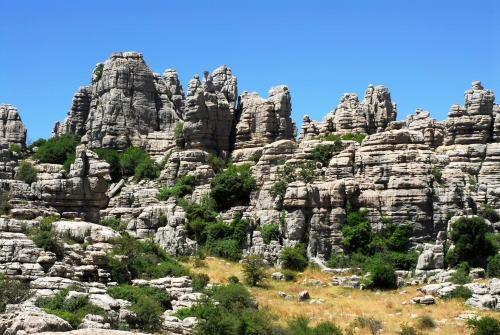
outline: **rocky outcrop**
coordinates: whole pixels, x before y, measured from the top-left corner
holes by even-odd
[[[32,190],[35,196],[49,205],[57,209],[60,214],[64,217],[72,218],[77,217],[93,221],[99,220],[99,210],[106,207],[108,203],[108,198],[106,194],[110,178],[109,173],[109,164],[103,161],[99,160],[97,155],[83,146],[77,147],[76,154],[76,158],[68,173],[63,170],[61,165],[53,164],[41,164],[37,165],[38,173],[38,179],[32,186]]]
[[[80,137],[84,135],[86,131],[85,126],[90,110],[90,106],[92,95],[91,87],[87,86],[79,87],[79,89],[74,95],[71,108],[65,120],[61,123],[57,122],[54,126],[53,132],[53,136],[59,136],[67,134],[72,134]]]
[[[238,110],[238,115],[236,123],[234,149],[236,149],[235,154],[236,156],[239,149],[260,147],[279,140],[292,140],[294,135],[294,125],[291,119],[291,97],[287,86],[278,86],[270,89],[268,99],[263,99],[256,93],[249,93],[245,92],[240,96]]]
[[[20,146],[24,148],[26,144],[26,140],[27,130],[24,126],[17,110],[13,105],[4,104],[0,106],[0,141],[5,141],[10,145],[15,144]]]

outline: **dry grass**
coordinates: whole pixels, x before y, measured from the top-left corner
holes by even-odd
[[[417,327],[417,318],[424,315],[429,316],[437,323],[436,329],[424,330],[423,334],[470,334],[463,321],[455,320],[457,316],[465,311],[473,311],[480,315],[489,315],[498,317],[498,313],[492,312],[484,312],[465,306],[462,302],[454,300],[450,301],[438,300],[437,305],[425,306],[406,304],[413,297],[419,295],[416,287],[409,287],[396,291],[363,291],[329,286],[330,276],[317,270],[308,269],[297,277],[296,282],[280,282],[268,280],[263,288],[249,288],[262,307],[267,307],[277,315],[281,323],[285,323],[290,319],[300,315],[304,315],[310,318],[313,323],[326,320],[334,322],[343,328],[347,328],[357,317],[371,317],[381,321],[384,327],[383,334],[397,334],[404,323]],[[229,276],[234,275],[243,280],[240,264],[210,257],[205,260],[206,267],[193,268],[193,271],[208,274],[212,283],[226,283]],[[308,302],[299,302],[295,299],[286,300],[278,296],[279,290],[296,297],[299,292],[307,289],[312,299],[323,299],[323,304],[312,304]],[[319,279],[328,285],[324,287],[305,286],[302,282],[308,279]],[[360,329],[355,334],[370,334],[369,329]],[[186,264],[192,267],[192,261]]]

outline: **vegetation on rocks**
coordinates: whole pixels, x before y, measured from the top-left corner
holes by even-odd
[[[51,138],[40,144],[37,151],[34,153],[33,157],[43,163],[65,164],[66,160],[71,160],[72,156],[71,156],[75,151],[78,144],[78,140],[75,136],[69,135],[60,136]]]
[[[31,297],[32,293],[30,289],[28,284],[18,280],[8,278],[2,273],[0,273],[0,313],[5,312],[5,309],[8,304],[17,304],[22,302],[26,300]]]
[[[280,255],[280,259],[282,266],[286,269],[297,271],[302,271],[308,266],[308,261],[306,249],[303,244],[298,244],[292,247],[284,247]]]
[[[280,226],[277,224],[270,223],[272,224],[261,225],[260,229],[261,235],[263,239],[264,243],[268,244],[272,241],[279,241],[281,236],[280,231]]]
[[[256,182],[250,170],[250,166],[245,164],[246,165],[231,165],[223,171],[215,176],[211,183],[211,190],[210,195],[216,202],[218,210],[225,210],[235,205],[248,203],[249,199],[250,193],[255,187]]]
[[[23,181],[26,183],[30,184],[36,181],[37,179],[37,171],[34,166],[30,162],[26,161],[21,161],[17,169],[15,177],[19,180]]]
[[[122,176],[122,171],[120,163],[120,154],[115,150],[103,148],[97,148],[93,150],[98,156],[101,159],[107,162],[110,166],[110,176],[113,182],[116,182],[120,180]]]
[[[159,192],[158,199],[163,201],[167,200],[171,197],[177,198],[181,198],[186,195],[190,194],[194,191],[194,187],[196,184],[196,177],[190,175],[186,175],[178,179],[173,187],[165,187],[161,188]]]
[[[53,223],[58,219],[54,217],[44,217],[37,226],[25,230],[26,234],[32,239],[36,246],[43,249],[54,253],[58,259],[62,259],[64,256],[64,245],[61,239],[57,235],[53,227]]]

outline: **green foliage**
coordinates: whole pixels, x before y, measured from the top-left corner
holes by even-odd
[[[167,200],[171,197],[180,198],[192,193],[196,184],[196,177],[189,175],[185,175],[178,179],[173,187],[165,187],[161,188],[158,197],[159,200],[163,201]]]
[[[228,283],[231,284],[238,284],[239,282],[239,278],[233,275],[232,275],[228,277]]]
[[[269,244],[272,240],[279,241],[280,237],[280,228],[278,224],[265,224],[267,225],[262,225],[260,228],[261,235],[264,241],[264,243]]]
[[[97,154],[99,158],[107,162],[110,166],[110,175],[113,182],[117,182],[121,179],[122,175],[120,163],[120,154],[115,150],[111,149],[99,148],[92,150]]]
[[[417,322],[419,328],[422,329],[432,329],[436,327],[436,322],[430,316],[426,315],[418,317]]]
[[[470,267],[468,263],[466,262],[461,262],[455,269],[455,273],[451,276],[451,280],[450,281],[455,284],[463,285],[471,282],[471,280],[469,276]]]
[[[500,216],[494,207],[489,204],[484,204],[481,208],[481,209],[479,213],[480,216],[488,220],[493,223],[500,221]]]
[[[275,335],[275,328],[272,324],[273,319],[271,314],[265,311],[259,311],[256,306],[256,303],[246,288],[238,284],[230,284],[225,286],[217,286],[205,291],[208,297],[190,308],[181,309],[176,312],[176,316],[182,319],[192,316],[205,320],[199,323],[195,330],[195,335]]]
[[[341,139],[344,140],[349,141],[347,140],[355,141],[361,144],[364,139],[365,137],[366,139],[366,134],[360,133],[348,133],[341,136]]]
[[[397,276],[394,269],[392,265],[382,261],[376,259],[371,262],[368,268],[369,273],[370,273],[365,284],[368,288],[375,289],[397,289]]]
[[[303,244],[298,244],[292,247],[287,247],[283,248],[280,256],[280,260],[284,268],[296,271],[302,271],[308,266],[308,261],[306,249]]]
[[[43,145],[47,140],[42,138],[40,138],[30,144],[28,147],[29,150],[34,150],[32,149],[37,148]]]
[[[174,133],[175,139],[183,139],[183,122],[179,121],[175,124]]]
[[[69,322],[73,328],[77,329],[84,317],[89,314],[105,315],[105,310],[90,303],[88,296],[84,295],[67,300],[66,297],[71,288],[67,288],[58,292],[58,293],[52,296],[39,298],[35,303],[36,306],[41,308],[46,312],[57,316]]]
[[[250,165],[245,164],[240,166],[231,165],[225,170],[214,177],[211,183],[211,196],[215,201],[219,210],[226,210],[235,205],[248,203],[249,199],[250,193],[255,187],[256,182],[254,177],[253,177],[250,169]]]
[[[0,314],[5,312],[6,304],[17,304],[22,302],[26,300],[32,296],[31,292],[29,288],[29,285],[25,283],[18,280],[12,279],[7,278],[4,274],[0,273]]]
[[[142,278],[147,279],[164,277],[169,276],[177,276],[190,275],[189,270],[177,262],[155,243],[150,241],[144,242],[138,240],[126,233],[122,233],[120,238],[116,240],[109,258],[108,264],[112,278],[119,283],[127,283],[136,278]]]
[[[63,165],[63,169],[67,172],[69,172],[72,164],[75,162],[76,158],[76,154],[73,152],[71,153],[69,153],[66,160],[64,161]]]
[[[467,327],[472,329],[473,331],[472,335],[496,335],[500,334],[500,320],[489,316],[485,316],[480,319],[473,319],[467,321]]]
[[[493,278],[500,278],[500,254],[497,254],[488,258],[487,273],[488,277]]]
[[[9,147],[9,151],[11,151],[13,153],[19,154],[18,155],[22,153],[22,147],[18,144],[11,144]]]
[[[348,213],[345,224],[341,226],[342,237],[343,235],[342,243],[348,252],[361,252],[367,254],[369,251],[370,244],[373,238],[373,235],[370,224],[366,217],[367,211],[353,211]]]
[[[335,146],[332,144],[327,144],[323,145],[319,145],[315,147],[311,153],[311,157],[314,161],[321,162],[323,166],[328,166],[330,159],[332,158],[335,151]]]
[[[31,240],[35,243],[37,247],[41,248],[47,251],[50,251],[54,253],[58,259],[62,259],[64,256],[64,246],[53,228],[52,223],[58,219],[54,217],[44,217],[40,222],[38,226],[30,229],[27,233]]]
[[[249,255],[243,260],[242,269],[245,279],[245,281],[248,285],[255,286],[259,285],[266,277],[265,264],[261,257],[257,255]]]
[[[64,164],[67,159],[74,153],[78,144],[77,138],[71,135],[62,135],[64,136],[55,137],[51,138],[39,146],[33,157],[43,163]]]
[[[309,326],[310,320],[303,316],[298,316],[290,321],[288,324],[287,333],[291,335],[342,335],[341,329],[332,322],[325,321],[318,324],[314,327]]]
[[[93,73],[95,77],[94,80],[94,82],[96,82],[100,80],[102,76],[104,64],[100,63],[95,68]]]
[[[224,170],[225,167],[227,166],[226,161],[214,155],[210,154],[209,154],[206,160],[207,164],[213,169],[214,173],[218,174],[219,173]]]
[[[209,276],[207,274],[203,273],[197,273],[192,276],[192,286],[194,291],[199,292],[203,290],[208,284],[210,280]]]
[[[128,147],[120,156],[120,164],[123,175],[130,176],[135,174],[135,168],[142,162],[148,159],[150,157],[145,150],[139,147]]]
[[[288,184],[285,180],[279,179],[281,180],[276,181],[271,188],[270,191],[271,196],[275,198],[276,196],[280,196],[282,198],[285,196],[286,190],[288,186]]]
[[[0,190],[0,215],[4,215],[9,214],[12,207],[11,208],[10,201],[10,193],[6,191],[2,190]]]
[[[295,281],[297,277],[297,272],[296,272],[292,270],[286,269],[282,269],[281,272],[284,275],[285,281]]]
[[[143,287],[127,285],[119,285],[108,289],[108,294],[116,299],[123,299],[132,303],[131,310],[137,314],[136,323],[129,325],[134,328],[138,328],[145,331],[156,331],[160,329],[161,325],[161,317],[164,310],[171,308],[170,296],[163,290],[153,287]]]
[[[17,169],[15,177],[18,180],[24,181],[25,183],[30,184],[36,181],[37,179],[37,171],[33,165],[30,162],[26,161],[21,161]]]
[[[212,255],[222,257],[231,260],[239,260],[241,257],[242,250],[246,242],[246,234],[249,222],[236,216],[230,224],[219,221],[208,223],[206,223],[198,234],[201,237],[200,242],[205,244],[205,246]]]
[[[436,182],[441,183],[442,181],[442,174],[441,170],[437,168],[433,168],[431,171],[431,173],[433,177]]]
[[[113,229],[113,230],[120,231],[124,231],[126,230],[127,224],[123,222],[119,219],[115,218],[108,218],[106,219],[101,219],[99,223],[99,224]]]
[[[466,300],[472,297],[472,291],[466,287],[464,286],[458,286],[449,293],[442,298],[445,299],[451,299]]]
[[[423,335],[423,334],[413,327],[409,326],[405,324],[401,325],[401,331],[397,334],[402,335]]]
[[[455,246],[446,253],[446,261],[451,265],[455,265],[463,261],[467,262],[472,266],[479,266],[484,267],[486,264],[486,259],[496,253],[495,247],[491,241],[486,238],[486,234],[490,230],[483,219],[479,217],[462,217],[453,223],[451,227],[450,238],[454,245]]]
[[[330,268],[346,268],[351,267],[351,261],[349,257],[343,254],[336,253],[338,254],[332,254],[330,258],[329,258],[327,262],[327,266]]]
[[[148,157],[140,162],[136,167],[134,171],[134,176],[136,180],[149,179],[155,179],[159,176],[160,172],[160,171],[157,164],[148,156]]]

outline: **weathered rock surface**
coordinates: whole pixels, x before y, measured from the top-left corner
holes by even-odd
[[[26,142],[27,129],[24,126],[17,110],[13,105],[4,104],[0,106],[0,141],[5,141],[10,145],[15,144],[25,148]]]

